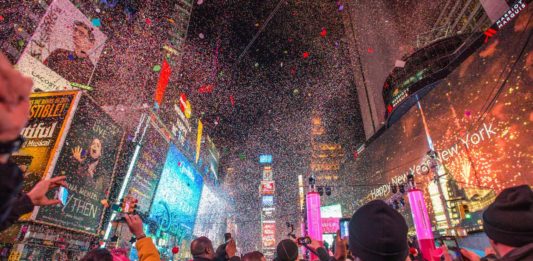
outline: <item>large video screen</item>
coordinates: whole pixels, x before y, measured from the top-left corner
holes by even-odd
[[[425,191],[426,200],[432,213],[430,195],[434,186],[433,177],[427,155],[431,144],[437,153],[437,159],[442,165],[446,175],[443,181],[448,183],[451,193],[469,202],[477,202],[471,211],[481,210],[498,192],[507,187],[523,184],[533,185],[533,126],[533,43],[529,40],[533,26],[532,18],[533,8],[529,5],[525,11],[490,38],[478,51],[469,57],[453,72],[420,101],[420,106],[414,106],[397,122],[375,141],[368,146],[351,168],[355,174],[347,176],[346,185],[343,195],[351,211],[371,199],[385,199],[391,196],[389,183],[404,183],[409,172],[414,173],[419,187]],[[353,198],[361,199],[354,203]]]
[[[67,203],[63,206],[43,207],[39,209],[36,220],[54,224],[63,227],[98,234],[104,208],[100,201],[107,198],[115,170],[115,165],[122,137],[122,129],[89,97],[84,95],[80,99],[55,167],[52,174],[53,177],[63,175],[67,177],[68,189],[69,193]],[[54,193],[49,193],[51,198]]]
[[[205,236],[212,240],[214,246],[217,246],[223,243],[223,236],[225,232],[227,212],[226,207],[227,204],[222,196],[221,191],[217,191],[216,188],[212,188],[204,184],[203,188],[194,230],[194,236]]]
[[[148,213],[156,189],[164,166],[166,154],[168,146],[168,142],[151,119],[148,128],[144,137],[144,141],[134,168],[132,172],[132,179],[128,189],[129,195],[137,199],[138,201],[136,210],[141,213]]]
[[[202,191],[203,179],[194,166],[178,149],[173,143],[169,148],[161,177],[150,211],[150,219],[155,221],[158,225],[158,232],[163,232],[183,238],[191,237],[193,231],[198,207]]]

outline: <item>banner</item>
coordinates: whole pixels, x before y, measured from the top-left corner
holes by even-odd
[[[85,85],[89,83],[107,38],[98,28],[93,25],[89,19],[68,0],[54,0],[50,5],[17,64],[17,68],[23,73],[31,77],[35,81],[34,88],[44,91],[71,89],[70,82],[78,83]]]
[[[82,96],[78,105],[54,170],[52,176],[67,176],[69,194],[66,206],[44,207],[39,209],[36,220],[58,225],[64,227],[91,233],[97,233],[100,225],[102,214],[104,208],[100,201],[106,199],[113,179],[115,162],[121,141],[122,132],[119,126],[94,102],[87,96]],[[50,197],[54,196],[50,193]]]
[[[132,180],[129,186],[129,195],[137,199],[138,199],[137,210],[141,213],[148,213],[156,189],[162,172],[168,146],[168,140],[159,131],[157,126],[150,120],[149,126],[143,140],[142,148],[132,173]]]
[[[25,140],[20,150],[12,155],[13,161],[17,164],[24,174],[24,180],[23,191],[28,192],[53,167],[53,155],[58,150],[60,138],[63,134],[66,123],[71,114],[72,108],[78,92],[72,92],[54,93],[39,93],[30,95],[30,119],[27,127],[22,130],[21,134]],[[27,215],[22,218],[25,219],[29,217]]]
[[[32,94],[30,98],[30,119],[27,127],[22,130],[21,134],[25,140],[20,150],[13,154],[12,158],[19,166],[24,173],[24,191],[28,191],[41,179],[51,162],[51,156],[57,148],[60,135],[63,131],[67,119],[76,96],[77,92],[67,92],[65,93],[44,93]]]

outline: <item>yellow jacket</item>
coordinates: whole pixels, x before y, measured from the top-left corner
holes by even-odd
[[[139,260],[142,261],[161,261],[160,256],[158,251],[153,242],[150,238],[146,237],[136,241],[136,247],[138,254]]]

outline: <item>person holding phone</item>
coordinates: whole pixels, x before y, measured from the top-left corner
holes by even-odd
[[[20,216],[33,210],[34,206],[46,206],[60,204],[60,200],[47,198],[46,193],[50,190],[60,186],[67,186],[64,176],[56,177],[38,182],[28,193],[23,193],[22,189],[24,177],[23,173],[20,169],[10,158],[12,153],[18,150],[22,144],[23,138],[19,135],[29,120],[29,98],[33,84],[32,80],[24,76],[14,68],[4,55],[0,52],[0,231],[3,231],[16,221]]]
[[[511,261],[526,260],[533,260],[533,221],[533,190],[527,185],[522,185],[504,189],[488,207],[484,212],[482,217],[484,229],[489,239],[491,246],[491,250],[486,252],[487,256],[481,258],[474,253],[465,249],[460,249],[463,259],[471,261],[485,260]],[[445,261],[451,260],[450,254],[445,248]]]

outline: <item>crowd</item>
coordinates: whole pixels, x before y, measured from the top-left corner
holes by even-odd
[[[29,115],[29,97],[33,82],[16,71],[4,56],[0,54],[0,232],[13,224],[22,215],[31,211],[36,206],[42,207],[59,204],[59,199],[51,199],[46,196],[47,192],[60,186],[68,187],[64,176],[41,180],[27,193],[22,193],[23,176],[21,170],[10,159],[10,154],[18,150],[22,142],[20,132],[27,123]],[[314,241],[305,247],[317,254],[321,261],[391,261],[420,260],[420,256],[410,250],[407,238],[408,228],[403,216],[382,201],[377,200],[368,203],[357,210],[352,217],[349,224],[349,238],[342,238],[338,234],[333,252],[328,251],[320,242]],[[464,260],[500,260],[504,261],[523,260],[533,260],[533,192],[527,184],[503,190],[496,199],[483,213],[483,227],[490,241],[491,247],[486,256],[482,258],[467,250],[460,249]],[[199,237],[192,241],[190,249],[194,261],[266,261],[265,256],[257,250],[237,257],[236,241],[231,239],[215,250],[211,240],[206,237]],[[144,234],[142,219],[137,215],[126,215],[125,220],[130,230],[135,237],[139,260],[160,260],[159,254],[151,239]],[[286,239],[277,244],[275,261],[296,261],[299,257],[298,244],[293,239]],[[129,260],[124,250],[110,251],[104,248],[97,248],[90,251],[82,260],[86,261],[115,260]],[[445,246],[441,259],[452,260]]]

